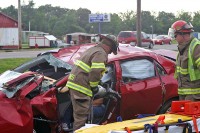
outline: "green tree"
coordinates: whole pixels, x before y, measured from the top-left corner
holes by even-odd
[[[81,8],[80,7],[77,11],[76,15],[77,19],[77,22],[78,26],[83,27],[85,27],[86,32],[89,32],[90,31],[90,27],[88,27],[89,18],[89,14],[91,14],[91,11],[87,9]]]
[[[35,15],[35,11],[34,7],[35,3],[34,4],[33,0],[30,0],[28,4],[29,5],[24,5],[21,7],[22,21],[23,26],[23,30],[29,30],[29,21],[31,23],[32,20]]]
[[[193,13],[189,12],[180,11],[177,16],[177,20],[183,20],[187,22],[192,22],[192,14]]]
[[[154,27],[155,20],[155,16],[153,15],[153,11],[152,13],[149,11],[142,11],[141,14],[141,27],[142,31],[146,32],[147,33],[152,33],[150,32],[151,30],[151,24],[154,28],[155,26]]]
[[[133,11],[128,11],[124,13],[120,13],[119,15],[122,21],[121,25],[121,29],[126,30],[136,30],[136,13]]]
[[[9,16],[15,19],[16,21],[18,18],[18,10],[12,5],[6,8],[0,9],[0,11]]]
[[[194,12],[194,14],[192,24],[194,27],[194,31],[199,32],[200,32],[200,11],[196,11],[198,12]]]
[[[167,34],[168,30],[171,26],[171,24],[175,21],[175,17],[173,13],[167,13],[163,11],[161,12],[159,12],[157,17],[156,18],[156,25],[154,29],[154,32],[158,34]]]

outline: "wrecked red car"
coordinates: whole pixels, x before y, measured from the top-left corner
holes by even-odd
[[[35,132],[36,133],[48,133],[64,132],[60,127],[60,122],[66,109],[71,105],[69,103],[70,99],[67,93],[58,93],[57,88],[65,86],[67,80],[67,76],[71,71],[74,61],[87,49],[97,44],[87,44],[85,45],[74,46],[50,51],[39,55],[31,61],[25,63],[11,71],[7,71],[0,75],[0,128],[1,132],[12,133],[20,133],[24,132],[29,133]],[[106,111],[102,121],[114,122],[119,115],[124,120],[136,118],[137,114],[158,114],[167,112],[170,108],[172,100],[178,100],[177,87],[177,82],[174,78],[175,62],[173,61],[174,57],[165,56],[159,55],[161,54],[168,53],[168,51],[163,52],[163,53],[158,50],[155,52],[141,48],[128,45],[120,45],[118,55],[109,54],[109,60],[107,66],[107,71],[103,76],[101,80],[101,86],[111,89],[119,94],[121,98],[118,100],[110,100],[105,101],[106,107]],[[110,111],[113,114],[110,118]]]

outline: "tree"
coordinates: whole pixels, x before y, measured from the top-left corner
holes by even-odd
[[[85,27],[86,32],[89,32],[90,31],[90,27],[86,26],[88,25],[89,18],[89,14],[91,14],[91,11],[87,9],[81,8],[79,8],[76,12],[78,26],[83,27]]]
[[[1,12],[2,12],[7,15],[15,19],[16,21],[18,19],[17,15],[18,17],[18,10],[12,5],[6,8],[2,9],[1,8]]]
[[[187,22],[192,22],[192,13],[190,12],[186,12],[182,11],[178,13],[177,18],[179,20],[183,20]]]
[[[154,27],[155,20],[155,16],[153,15],[152,14],[150,11],[142,11],[141,14],[141,27],[142,31],[146,32],[147,33],[152,33],[148,31],[151,31],[151,24],[154,28],[155,26]]]
[[[28,4],[29,5],[23,5],[21,8],[22,12],[21,10],[22,14],[21,12],[22,16],[23,31],[24,30],[29,30],[29,21],[30,23],[35,15],[35,11],[34,7],[35,3],[32,1],[34,0],[30,0]]]
[[[127,30],[136,30],[136,13],[133,11],[128,11],[124,13],[120,13],[119,16],[121,18],[122,22],[120,27],[122,28],[120,29]]]
[[[58,7],[58,6],[54,7],[49,4],[35,8],[35,4],[33,0],[29,0],[28,4],[22,6],[22,16],[23,30],[29,30],[29,23],[30,21],[32,31],[40,31],[48,33],[53,35],[61,39],[62,36],[69,33],[77,32],[98,33],[99,23],[88,23],[89,18],[89,14],[91,14],[91,11],[85,8],[80,8],[77,10]],[[181,19],[193,23],[195,31],[200,31],[200,11],[194,13],[194,17],[191,12],[187,12],[181,11],[176,16],[172,13],[167,13],[163,11],[158,13],[147,11],[142,11],[141,15],[142,31],[149,33],[152,31],[151,26],[152,25],[155,34],[167,34],[168,30],[172,23],[176,21]],[[111,34],[118,35],[119,32],[125,30],[132,30],[132,31],[136,30],[136,12],[132,11],[126,11],[128,12],[110,14],[111,16],[111,22],[105,22],[101,23],[101,32],[105,34]],[[0,11],[13,18],[17,20],[18,10],[12,5],[6,8],[0,8]],[[103,13],[98,13],[101,14]]]
[[[175,21],[175,17],[173,13],[168,13],[161,11],[163,12],[159,12],[157,17],[156,18],[156,26],[153,27],[155,27],[154,29],[155,33],[160,34],[167,34],[168,30],[171,26],[171,24]]]
[[[198,12],[194,12],[194,14],[192,24],[194,27],[194,31],[199,32],[200,32],[200,11],[196,11]]]

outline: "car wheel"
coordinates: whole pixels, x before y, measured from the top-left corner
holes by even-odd
[[[171,41],[170,40],[169,45],[171,45]]]
[[[178,101],[178,98],[173,98],[175,99],[172,99],[164,103],[164,105],[163,105],[158,113],[159,114],[164,114],[170,111],[171,111],[171,105],[172,101]]]
[[[148,48],[151,49],[152,49],[154,45],[153,44],[151,41]]]
[[[164,45],[164,42],[162,40],[161,45]]]

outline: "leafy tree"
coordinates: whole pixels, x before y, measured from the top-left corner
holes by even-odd
[[[121,28],[121,29],[126,30],[136,30],[136,13],[133,11],[128,11],[124,13],[120,13],[119,17],[122,19]]]
[[[35,11],[34,7],[35,3],[34,4],[33,0],[30,0],[28,4],[29,5],[24,5],[21,7],[22,21],[23,26],[23,30],[29,30],[29,21],[30,23],[35,15]]]
[[[173,22],[175,21],[175,17],[173,13],[167,13],[163,11],[161,12],[159,12],[157,17],[156,18],[156,26],[154,26],[155,28],[154,27],[154,32],[158,34],[167,34],[168,30]]]
[[[142,31],[146,32],[147,33],[152,33],[148,31],[151,31],[151,24],[154,28],[155,27],[154,24],[155,20],[154,22],[155,18],[155,16],[153,15],[154,14],[149,11],[142,11],[141,14],[141,27]]]
[[[89,14],[91,14],[91,11],[85,8],[80,8],[77,10],[65,8],[58,7],[58,6],[54,7],[49,4],[45,5],[35,8],[35,4],[33,0],[29,0],[28,4],[22,6],[22,16],[23,30],[29,30],[29,21],[31,25],[31,31],[42,31],[53,35],[61,39],[64,34],[64,37],[67,33],[80,32],[92,33],[96,34],[99,33],[99,23],[88,23],[89,18]],[[194,26],[195,31],[200,31],[200,11],[194,13],[181,11],[176,15],[172,13],[167,13],[163,11],[158,13],[147,11],[141,11],[141,27],[143,31],[150,34],[152,30],[151,25],[152,25],[155,34],[167,34],[169,28],[173,22],[180,19],[184,20],[188,22],[192,22]],[[111,34],[118,35],[119,32],[123,30],[136,30],[137,13],[133,11],[122,12],[117,14],[115,13],[111,14],[111,22],[105,22],[100,24],[101,28],[101,33],[106,34]],[[17,20],[18,12],[17,8],[12,5],[5,8],[0,8],[0,11],[9,16]],[[101,14],[103,13],[98,13]]]
[[[15,19],[16,21],[18,18],[18,10],[12,5],[6,8],[0,9],[0,11],[9,16]]]
[[[90,30],[87,26],[89,19],[89,14],[91,14],[91,11],[87,9],[80,8],[76,11],[77,13],[76,12],[78,26],[83,27],[87,27],[86,31],[89,32],[89,30]]]
[[[192,13],[190,12],[186,12],[182,11],[178,13],[177,19],[179,20],[183,20],[187,22],[192,22]]]
[[[194,27],[194,31],[199,32],[200,30],[200,11],[196,11],[198,12],[194,12],[194,14],[192,24]]]

